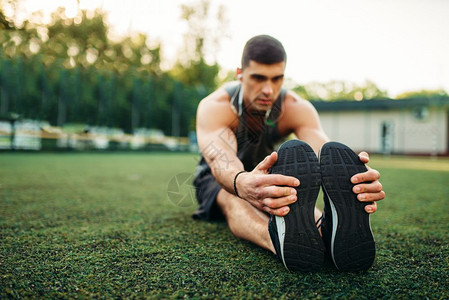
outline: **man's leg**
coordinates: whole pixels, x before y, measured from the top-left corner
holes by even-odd
[[[276,253],[268,231],[269,216],[256,208],[244,200],[233,195],[222,189],[217,196],[217,203],[225,216],[229,227],[232,233],[237,237],[251,242],[274,253]],[[315,219],[317,222],[323,213],[317,208],[315,208]]]
[[[268,230],[268,226],[269,216],[264,213],[253,206],[246,201],[229,193],[222,189],[217,195],[217,203],[225,216],[229,227],[232,233],[237,237],[251,242],[263,248],[275,253],[274,247],[271,240]]]
[[[310,146],[300,140],[290,140],[279,146],[277,162],[270,169],[270,174],[281,174],[297,177],[301,183],[296,189],[298,200],[290,205],[290,212],[284,216],[277,216],[269,218],[250,204],[224,191],[220,191],[216,199],[226,218],[231,231],[238,237],[248,240],[275,253],[287,269],[291,271],[313,271],[319,269],[324,261],[324,245],[316,224],[316,214],[315,204],[321,184],[321,177],[318,159]]]

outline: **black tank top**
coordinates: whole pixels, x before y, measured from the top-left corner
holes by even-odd
[[[260,117],[260,121],[255,128],[248,128],[247,123],[249,113],[243,102],[242,88],[240,82],[230,82],[223,86],[223,87],[229,95],[232,108],[236,114],[235,122],[239,122],[234,133],[238,144],[237,155],[242,162],[246,171],[250,171],[269,154],[274,150],[275,145],[281,141],[284,137],[279,134],[278,127],[278,121],[281,116],[282,110],[282,106],[287,90],[282,89],[280,94],[273,104],[272,108],[264,115],[256,116],[256,119]],[[202,157],[196,172],[196,176],[200,176],[205,172],[209,173],[210,169],[203,157]],[[226,158],[223,157],[223,164],[226,168]]]
[[[235,121],[239,124],[234,132],[236,137],[238,146],[237,155],[244,165],[246,171],[250,171],[261,161],[274,150],[275,145],[280,142],[283,137],[279,133],[277,124],[282,112],[282,105],[286,94],[286,90],[282,89],[280,94],[273,104],[272,108],[264,114],[253,116],[260,119],[252,129],[247,126],[248,115],[249,113],[243,102],[242,88],[240,82],[231,82],[223,87],[231,97],[231,104],[238,117]]]

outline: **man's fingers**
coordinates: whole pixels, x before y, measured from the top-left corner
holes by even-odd
[[[365,211],[370,214],[371,214],[377,211],[377,203],[375,202],[371,204],[365,206]]]
[[[274,209],[280,208],[288,205],[294,203],[297,199],[296,195],[292,195],[288,196],[279,198],[265,198],[262,202],[263,205],[269,208]]]
[[[359,153],[359,157],[362,162],[366,164],[367,163],[369,162],[369,156],[367,152],[363,151]]]
[[[369,182],[378,180],[380,177],[380,173],[376,170],[372,169],[368,169],[368,171],[366,172],[357,174],[351,177],[351,182],[354,184],[365,182]]]
[[[377,201],[381,200],[385,198],[385,192],[383,191],[381,191],[377,193],[362,193],[357,195],[357,199],[362,202],[368,202]]]
[[[257,185],[262,186],[285,186],[296,187],[300,185],[300,183],[298,179],[294,177],[290,176],[287,176],[279,174],[267,174],[269,175],[260,176],[258,179]]]
[[[381,191],[382,191],[382,184],[378,181],[377,180],[375,181],[370,183],[364,184],[359,184],[354,186],[353,188],[353,192],[357,194],[364,193],[377,193]]]
[[[277,154],[276,152],[272,152],[271,154],[266,157],[265,158],[264,160],[257,165],[255,169],[261,171],[262,171],[265,173],[272,167],[277,160],[278,155]]]
[[[290,210],[288,206],[280,207],[282,208],[273,209],[266,206],[264,206],[263,209],[266,212],[272,215],[280,216],[284,216],[288,214]]]
[[[294,188],[286,186],[268,186],[263,189],[263,193],[262,197],[267,198],[276,198],[292,196],[296,197],[297,192]]]

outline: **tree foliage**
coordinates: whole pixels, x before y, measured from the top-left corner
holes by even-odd
[[[14,24],[5,14],[3,10],[3,5],[4,5],[3,1],[0,0],[0,29],[3,30],[10,30],[14,29]]]
[[[316,101],[324,100],[328,101],[345,100],[359,100],[382,99],[387,98],[388,96],[387,92],[379,89],[375,83],[367,80],[364,84],[360,85],[353,83],[342,81],[335,81],[337,80],[324,83],[314,82],[304,85],[295,87],[294,90],[296,92],[305,99]]]
[[[216,81],[220,68],[216,61],[215,57],[211,57],[210,62],[207,61],[208,54],[217,52],[220,47],[220,42],[226,34],[227,22],[225,16],[226,14],[223,6],[219,6],[215,15],[212,15],[210,1],[202,0],[197,3],[181,6],[181,18],[186,24],[188,28],[184,36],[184,46],[181,50],[177,62],[171,72],[172,75],[186,85],[194,86],[204,91],[209,91],[216,87],[217,83]]]
[[[447,92],[445,90],[441,89],[436,89],[438,90],[422,90],[405,92],[400,94],[396,96],[396,99],[401,99],[420,98],[428,98],[426,99],[433,98],[447,97],[449,96]]]
[[[150,38],[142,34],[131,35],[115,41],[109,38],[109,28],[106,22],[106,14],[100,10],[92,12],[80,11],[75,18],[66,18],[62,7],[53,12],[49,25],[38,21],[38,15],[18,26],[14,23],[14,19],[5,15],[3,8],[4,2],[0,2],[0,46],[0,84],[1,114],[19,113],[22,117],[45,120],[54,125],[62,126],[68,123],[79,123],[119,127],[130,133],[140,127],[163,129],[165,133],[186,136],[191,128],[198,99],[215,87],[214,81],[218,71],[218,65],[210,66],[197,56],[188,65],[180,65],[178,71],[198,80],[191,81],[161,70],[161,45],[150,46]]]
[[[227,25],[226,12],[221,5],[214,11],[209,0],[205,0],[181,6],[181,18],[187,26],[183,47],[174,66],[168,71],[161,69],[161,44],[154,44],[150,37],[139,33],[126,36],[118,40],[110,38],[106,12],[100,11],[79,11],[74,18],[66,18],[64,8],[59,8],[53,13],[49,24],[43,23],[39,12],[17,25],[14,14],[9,13],[20,7],[20,0],[0,0],[0,116],[18,112],[22,117],[49,121],[53,125],[63,126],[68,123],[119,127],[130,133],[141,127],[162,129],[166,134],[185,136],[194,128],[196,106],[201,99],[217,87],[220,68],[213,54],[220,50],[220,42],[226,35]],[[333,81],[325,83],[316,82],[294,87],[295,91],[304,98],[311,100],[365,100],[387,98],[387,93],[368,80],[362,85],[340,81]],[[448,96],[443,90],[430,91],[419,91],[401,94],[398,98]]]

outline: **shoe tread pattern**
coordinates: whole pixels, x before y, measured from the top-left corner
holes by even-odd
[[[357,155],[351,149],[344,145],[336,142],[332,142],[325,145],[321,151],[320,156],[320,163],[322,175],[322,183],[326,192],[334,204],[338,218],[338,223],[334,243],[334,261],[338,269],[342,271],[351,271],[366,270],[373,264],[375,256],[375,244],[370,225],[369,214],[364,209],[367,203],[359,202],[356,195],[352,190],[355,185],[350,182],[350,178],[355,174],[368,171],[366,166],[362,163]]]
[[[284,242],[284,258],[287,268],[292,271],[314,271],[318,269],[322,266],[324,259],[324,245],[315,223],[314,214],[314,210],[321,183],[321,178],[320,169],[317,157],[310,146],[305,143],[298,140],[291,140],[281,145],[278,154],[278,160],[271,170],[271,174],[281,174],[298,178],[300,181],[300,186],[296,189],[298,200],[294,203],[289,205],[290,211],[284,218],[286,226],[286,232]]]

